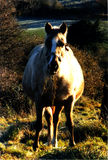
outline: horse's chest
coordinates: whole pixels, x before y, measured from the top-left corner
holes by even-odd
[[[65,99],[69,94],[70,87],[69,83],[65,80],[63,79],[65,78],[59,78],[57,82],[56,95],[57,99]]]
[[[56,103],[56,101],[62,101],[64,100],[68,97],[69,93],[69,84],[62,78],[56,78],[58,77],[54,78],[53,80],[48,81],[48,82],[45,86],[45,90],[43,92],[42,98],[46,105],[50,105]],[[46,104],[47,103],[49,104]]]

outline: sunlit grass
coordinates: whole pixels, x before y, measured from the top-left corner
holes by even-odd
[[[105,125],[103,124],[99,118],[100,108],[100,103],[96,101],[90,99],[86,97],[82,97],[82,98],[79,102],[74,108],[75,135],[76,145],[75,147],[69,147],[69,134],[68,129],[67,129],[65,124],[66,118],[64,114],[64,112],[62,112],[61,116],[61,120],[58,129],[58,148],[51,148],[44,144],[47,142],[47,132],[48,134],[47,127],[46,129],[47,124],[44,118],[43,119],[44,128],[43,129],[40,136],[40,146],[38,152],[34,152],[32,147],[35,134],[34,125],[35,116],[31,115],[24,117],[16,116],[16,121],[15,119],[11,120],[11,123],[9,123],[9,118],[7,121],[5,118],[1,119],[1,124],[2,124],[6,123],[5,130],[1,138],[0,146],[1,158],[11,159],[13,158],[17,159],[38,158],[45,158],[61,159],[59,158],[66,159],[105,159],[107,156],[107,129]]]
[[[45,37],[45,33],[44,28],[39,28],[37,29],[32,29],[24,30],[23,35],[28,36],[31,38],[31,37],[35,36],[37,39],[37,37],[40,38],[44,38]]]

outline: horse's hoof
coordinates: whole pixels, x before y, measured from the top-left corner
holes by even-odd
[[[74,146],[77,144],[74,142],[73,145]]]
[[[49,148],[52,149],[53,147],[53,145],[52,144],[48,144]]]
[[[36,153],[38,150],[38,146],[35,145],[37,144],[33,144],[33,149]]]
[[[74,146],[77,144],[75,142],[71,142],[70,144],[69,142],[69,146],[73,147]]]

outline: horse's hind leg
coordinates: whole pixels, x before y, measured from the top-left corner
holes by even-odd
[[[74,136],[74,128],[73,115],[73,110],[74,102],[72,97],[73,96],[69,97],[65,104],[64,108],[65,110],[66,120],[67,118],[66,123],[66,124],[69,130],[70,134],[70,144],[71,146],[75,145]]]
[[[63,105],[62,107],[60,106],[55,108],[55,112],[53,114],[53,119],[54,131],[53,142],[52,142],[55,148],[56,146],[57,148],[57,134],[58,126],[60,118],[60,114],[63,108]]]
[[[37,147],[38,149],[39,143],[39,135],[42,128],[42,110],[43,110],[42,106],[38,105],[36,107],[36,114],[37,118],[36,123],[36,133],[34,142],[33,146],[34,152],[36,149]]]
[[[48,125],[48,145],[50,146],[52,141],[53,135],[53,116],[51,107],[46,107],[45,110],[45,114],[44,112],[45,116],[45,117],[47,121]]]

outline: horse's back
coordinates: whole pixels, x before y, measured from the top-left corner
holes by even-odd
[[[23,88],[25,92],[29,97],[33,98],[34,91],[36,88],[36,71],[38,64],[36,63],[39,63],[39,60],[38,60],[44,46],[42,43],[41,45],[39,45],[34,48],[33,49],[30,54],[29,59],[24,71],[23,79],[22,84],[23,84]]]
[[[39,53],[40,53],[44,46],[44,44],[40,44],[40,45],[35,46],[30,53],[29,57],[30,57]]]

